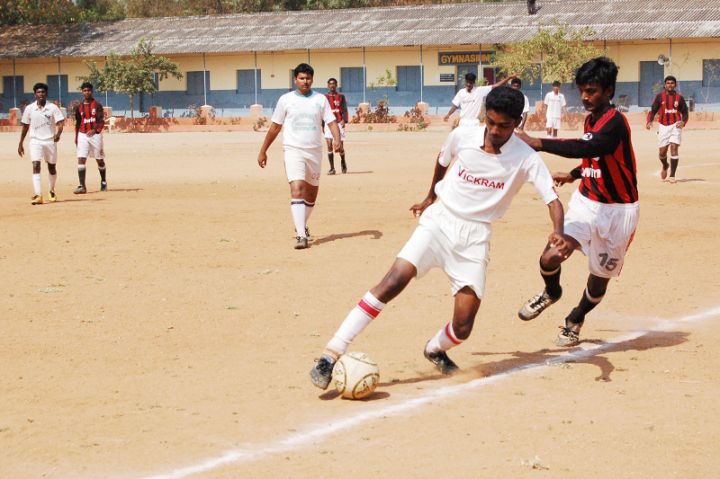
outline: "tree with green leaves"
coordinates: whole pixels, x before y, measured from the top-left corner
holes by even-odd
[[[125,58],[121,57],[114,53],[108,56],[104,65],[101,69],[94,61],[86,61],[85,63],[90,71],[88,76],[78,78],[83,81],[89,81],[95,85],[97,92],[113,91],[129,95],[131,116],[134,117],[134,99],[138,94],[145,93],[151,94],[157,91],[159,81],[172,76],[180,80],[183,76],[178,69],[178,65],[165,57],[152,54],[153,44],[141,38],[138,43],[131,51],[129,56]]]
[[[577,29],[566,24],[562,24],[556,21],[553,27],[539,26],[537,34],[531,39],[516,43],[500,48],[496,56],[495,64],[499,69],[507,74],[516,73],[526,82],[531,84],[536,81],[546,79],[550,81],[572,82],[577,68],[589,59],[599,56],[600,52],[593,44],[588,41],[595,33],[591,28],[585,27]]]

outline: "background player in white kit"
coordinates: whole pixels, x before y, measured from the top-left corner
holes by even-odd
[[[465,88],[458,91],[452,101],[451,108],[444,118],[445,123],[457,109],[460,109],[460,126],[473,125],[478,125],[480,116],[485,98],[492,89],[505,85],[511,79],[516,77],[513,75],[492,85],[477,87],[475,86],[476,76],[473,72],[465,75]]]
[[[547,206],[554,227],[548,241],[562,250],[570,248],[563,238],[563,207],[555,192],[551,175],[538,154],[513,135],[513,130],[519,125],[524,102],[522,93],[505,86],[492,91],[487,97],[485,126],[469,126],[452,130],[438,157],[429,193],[423,201],[410,208],[420,218],[418,226],[381,282],[371,289],[348,315],[326,347],[310,374],[313,384],[323,390],[328,387],[335,362],[347,349],[350,343],[379,314],[386,304],[400,293],[414,277],[421,277],[433,267],[442,268],[450,279],[454,298],[454,312],[452,320],[440,329],[426,344],[423,354],[444,374],[450,374],[458,368],[445,352],[469,338],[485,287],[485,272],[489,257],[491,222],[503,216],[515,195],[525,182],[531,182]]]
[[[41,180],[41,161],[45,161],[48,165],[49,181],[49,202],[58,200],[54,190],[57,178],[56,164],[57,160],[57,144],[62,134],[65,116],[56,105],[47,102],[47,96],[48,86],[43,83],[38,83],[33,86],[36,101],[28,105],[24,110],[21,121],[23,125],[17,153],[22,157],[24,153],[23,142],[29,130],[31,137],[29,144],[33,171],[33,181],[34,195],[31,202],[34,206],[43,203]]]
[[[548,137],[557,137],[561,124],[562,114],[566,105],[566,100],[564,96],[560,91],[561,83],[555,80],[552,84],[552,91],[547,93],[545,97],[544,102],[546,113],[546,128]]]
[[[285,167],[291,194],[291,211],[297,235],[295,249],[304,249],[308,247],[309,232],[306,225],[315,204],[319,188],[323,150],[323,134],[322,123],[326,122],[333,136],[333,150],[342,153],[341,138],[335,116],[326,97],[312,90],[314,71],[310,65],[301,62],[293,71],[294,80],[298,90],[284,94],[279,99],[272,117],[272,123],[268,131],[257,160],[260,167],[264,168],[267,163],[267,151],[284,126],[283,142],[285,153]]]
[[[524,126],[525,126],[530,109],[530,105],[529,100],[527,96],[523,94],[524,100],[524,105],[522,114],[522,118],[521,122],[518,127],[519,130],[524,130]],[[512,79],[510,83],[510,87],[515,89],[521,92],[522,83],[521,79],[516,77]]]

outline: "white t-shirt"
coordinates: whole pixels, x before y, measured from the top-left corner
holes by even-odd
[[[436,184],[435,191],[443,205],[457,216],[469,220],[489,223],[496,219],[501,218],[524,183],[528,182],[532,183],[546,205],[558,198],[555,191],[551,175],[539,154],[513,134],[506,144],[502,146],[500,155],[489,154],[482,149],[486,127],[484,126],[458,128],[452,131],[442,148],[438,160],[443,167],[449,165],[453,157],[457,159],[441,181]]]
[[[492,89],[492,86],[485,86],[479,87],[475,86],[469,93],[466,88],[459,90],[451,102],[455,107],[460,109],[460,120],[476,120],[479,118],[485,98]]]
[[[524,104],[523,113],[529,113],[530,109],[530,105],[528,97],[526,95],[522,95],[524,96]]]
[[[562,108],[566,106],[566,101],[564,95],[560,93],[556,95],[553,91],[547,93],[544,100],[544,103],[547,107],[546,118],[559,119],[561,118]]]
[[[53,140],[55,135],[57,122],[64,120],[64,116],[60,109],[55,104],[48,102],[42,107],[38,106],[37,101],[28,105],[25,109],[22,116],[21,122],[26,125],[30,126],[29,131],[31,140],[42,141],[49,141]]]
[[[280,97],[273,113],[272,122],[283,126],[283,144],[290,147],[313,149],[320,148],[324,145],[322,122],[328,123],[337,122],[326,97],[314,91],[307,97],[295,91],[284,94]]]

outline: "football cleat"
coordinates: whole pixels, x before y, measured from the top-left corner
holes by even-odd
[[[56,193],[52,190],[50,191],[49,192],[49,202],[55,202],[57,201],[57,197]]]
[[[296,243],[294,247],[294,249],[306,249],[309,247],[308,244],[308,238],[299,236],[297,237],[296,238]]]
[[[329,170],[327,174],[330,175],[335,175],[336,173],[335,169],[333,168]]]
[[[556,345],[560,347],[571,347],[580,344],[579,333],[574,331],[567,327],[560,327],[561,330],[557,337],[556,341]]]
[[[101,181],[100,187],[100,191],[107,191],[107,182],[105,181]]]
[[[35,195],[32,197],[31,204],[34,205],[39,205],[44,203],[43,198],[41,195]]]
[[[87,191],[85,186],[83,185],[79,185],[74,191],[73,193],[76,194],[85,194]]]
[[[543,311],[560,299],[560,296],[556,298],[552,298],[545,289],[542,292],[536,295],[525,303],[518,312],[518,317],[524,321],[528,321],[533,319],[540,315]]]
[[[313,384],[317,387],[324,390],[326,389],[331,381],[335,362],[327,356],[323,355],[316,363],[310,372],[310,377]]]
[[[450,375],[459,370],[459,368],[448,356],[445,351],[433,352],[428,352],[426,348],[424,351],[424,356],[437,367],[441,374],[446,375]]]

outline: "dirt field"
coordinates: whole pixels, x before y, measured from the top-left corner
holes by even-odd
[[[450,380],[439,376],[421,354],[424,343],[449,319],[452,307],[449,282],[439,270],[412,284],[351,347],[367,353],[381,365],[381,387],[368,401],[347,401],[315,389],[306,376],[314,360],[349,309],[382,276],[416,225],[407,208],[425,196],[432,173],[434,154],[448,132],[351,134],[347,146],[351,174],[322,178],[319,201],[309,226],[317,239],[309,250],[295,251],[280,144],[272,147],[268,169],[260,171],[255,161],[262,133],[107,134],[109,192],[99,193],[97,168],[88,168],[89,195],[73,196],[77,178],[71,134],[61,141],[57,203],[31,207],[31,163],[15,154],[19,134],[0,134],[1,279],[0,298],[0,478],[323,478],[327,477],[466,478],[629,478],[712,477],[720,470],[717,399],[720,394],[720,256],[717,249],[720,226],[720,142],[717,131],[687,131],[683,141],[678,185],[660,183],[654,133],[634,130],[641,200],[641,223],[620,279],[612,282],[604,302],[588,317],[581,346],[567,351],[552,346],[559,324],[581,296],[587,272],[586,259],[578,253],[563,268],[564,299],[535,321],[523,324],[515,315],[522,302],[542,288],[536,263],[550,228],[547,210],[530,186],[525,187],[504,219],[495,224],[487,290],[473,336],[450,354],[464,371]],[[551,169],[570,169],[576,161],[545,156]],[[575,185],[560,190],[565,203]]]

